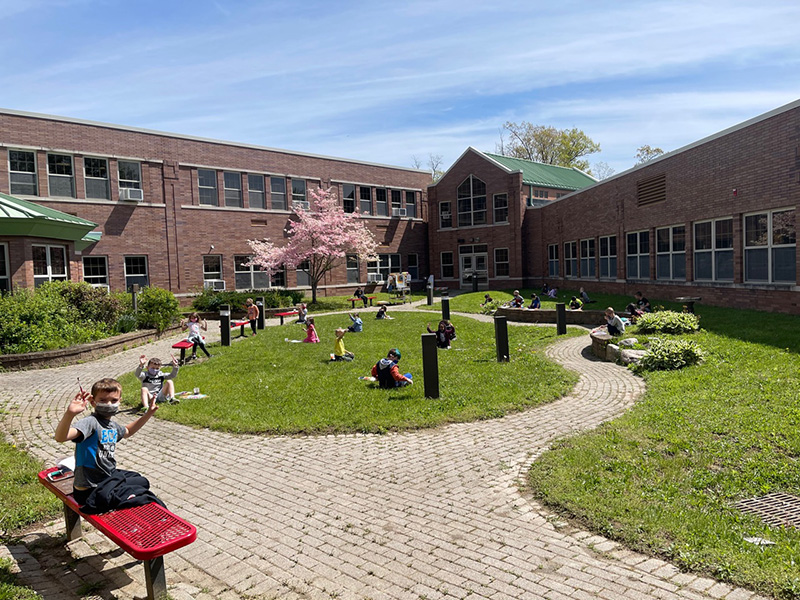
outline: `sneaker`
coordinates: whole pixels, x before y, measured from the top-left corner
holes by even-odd
[[[195,360],[197,359],[197,355],[195,354],[194,354],[189,357],[189,360]]]
[[[168,404],[179,404],[181,400],[175,397],[168,397],[167,400]]]

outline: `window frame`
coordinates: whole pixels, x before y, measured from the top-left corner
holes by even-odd
[[[685,224],[668,226],[656,228],[655,232],[656,244],[656,280],[665,281],[686,281],[686,228]],[[682,249],[676,249],[676,244],[679,240],[676,235],[676,230],[682,230],[683,239],[682,242]],[[662,241],[658,233],[667,231],[667,238],[668,242],[666,251],[663,248]],[[665,267],[662,263],[666,260],[666,264],[669,268],[668,273],[664,272]]]
[[[401,272],[401,253],[380,253],[376,261],[369,261],[367,264],[367,274],[380,274],[380,281],[387,281],[390,273],[397,272]]]
[[[417,218],[417,211],[416,192],[408,190],[406,190],[405,195],[405,200],[406,216],[410,218]]]
[[[386,217],[390,216],[388,192],[386,188],[375,188],[375,195],[376,200],[375,205],[375,214],[378,216]]]
[[[548,277],[553,278],[560,278],[560,271],[559,244],[550,244],[547,246],[548,258]]]
[[[626,232],[625,236],[626,244],[626,278],[638,280],[650,280],[650,247],[649,230],[637,230],[639,231]],[[630,253],[630,240],[631,236],[636,236],[636,253]],[[635,260],[636,272],[635,276],[630,272]],[[642,271],[643,261],[646,261],[646,274],[643,275]],[[647,249],[642,251],[643,243],[642,245],[643,235],[646,242]]]
[[[225,207],[243,208],[243,197],[242,174],[239,172],[227,171],[223,171],[223,197]],[[238,186],[239,187],[232,187],[231,184]]]
[[[501,248],[494,248],[493,256],[494,258],[494,272],[495,278],[506,278],[510,277],[510,255],[509,248],[505,247]],[[500,260],[497,254],[505,252],[505,260]],[[500,265],[505,265],[504,269],[500,269]]]
[[[693,280],[698,281],[708,281],[733,282],[735,278],[733,216],[693,222],[692,232],[693,236],[693,263],[694,271]],[[730,230],[729,234],[730,246],[724,246],[720,244],[720,237],[724,237],[720,233],[718,225],[726,222],[730,224]],[[709,248],[702,248],[701,238],[698,234],[698,227],[705,225],[709,226],[708,240]],[[709,257],[708,265],[711,272],[711,277],[697,276],[703,269],[699,262],[705,256]],[[720,276],[721,266],[724,260],[729,267],[730,277]]]
[[[10,195],[39,196],[39,185],[37,171],[37,152],[30,150],[25,150],[10,148],[8,152],[9,186]],[[30,156],[32,160],[23,160],[27,164],[31,164],[33,171],[26,171],[12,168],[14,165],[19,166],[22,160],[18,159],[12,159],[12,153],[26,154]],[[33,186],[33,194],[15,189],[14,185]],[[32,177],[32,181],[26,182],[14,181],[15,175],[20,176]]]
[[[373,215],[372,196],[372,188],[369,186],[359,186],[359,190],[358,209],[361,214]]]
[[[37,261],[35,255],[33,259],[34,287],[37,287],[46,282],[53,281],[67,281],[69,278],[69,263],[67,250],[66,246],[54,244],[32,244],[32,251],[38,248],[45,248],[45,259],[46,263],[45,267],[46,273],[36,275]],[[61,253],[63,261],[63,272],[55,273],[54,268],[53,251],[58,249]]]
[[[610,235],[606,236],[600,236],[599,241],[598,255],[599,261],[599,266],[598,275],[599,279],[616,279],[617,273],[618,256],[617,235]],[[603,242],[605,242],[606,248],[606,253],[604,254]],[[613,244],[613,255],[610,251]],[[604,276],[604,269],[606,273]]]
[[[243,264],[252,261],[252,255],[247,255],[237,254],[233,256],[234,266],[234,290],[263,290],[271,288],[271,278],[266,277],[266,273],[253,265],[247,266]],[[245,287],[239,287],[240,281],[244,276],[244,274],[247,274],[249,286]],[[264,280],[256,282],[257,277]],[[265,281],[267,285],[259,285]]]
[[[125,188],[142,189],[142,173],[141,162],[126,160],[118,160],[117,161],[118,185],[119,188]],[[123,174],[121,170],[123,164],[128,165],[134,165],[136,168],[137,179],[123,178]]]
[[[108,159],[99,157],[87,156],[83,156],[84,191],[85,197],[89,199],[110,200],[110,186],[109,163]],[[90,182],[102,182],[102,195],[90,195],[90,187]],[[89,169],[95,170],[99,169],[99,172],[105,171],[105,177],[88,174]],[[99,193],[92,189],[92,194]],[[96,160],[99,163],[104,165],[94,164]]]
[[[742,215],[743,247],[744,256],[743,265],[743,279],[745,283],[788,285],[796,284],[796,213],[796,208],[780,208],[749,213]],[[766,215],[766,244],[748,244],[748,218]],[[789,243],[776,243],[775,215],[792,212],[793,216],[790,222],[793,228],[791,233],[793,240]],[[766,261],[767,279],[755,279],[750,276],[750,269],[751,257],[758,251],[766,251]],[[792,279],[777,279],[776,274],[776,256],[779,251],[781,255],[792,256],[791,269],[785,269],[792,273]],[[793,250],[790,252],[780,252],[785,250]]]
[[[344,213],[354,213],[356,209],[356,184],[343,184],[342,191],[342,205]]]
[[[130,291],[133,284],[139,284],[140,288],[150,286],[149,273],[149,263],[147,255],[135,254],[137,255],[123,255],[123,261],[125,284],[125,290]],[[143,259],[144,273],[129,273],[129,259]],[[145,283],[134,281],[133,278],[143,278]]]
[[[348,284],[360,283],[360,262],[357,254],[346,254],[345,258],[346,276],[346,280]]]
[[[577,267],[578,269],[578,257],[577,253],[578,247],[578,242],[574,240],[572,241],[564,242],[564,279],[574,279],[578,277]]]
[[[409,274],[411,280],[419,280],[419,258],[417,253],[409,253],[407,256],[407,269],[406,269]]]
[[[483,226],[487,225],[487,200],[486,185],[483,181],[471,174],[456,188],[457,227],[468,227]],[[468,181],[469,183],[469,195],[465,195],[462,189]],[[482,186],[484,192],[480,193],[480,185],[478,191],[476,194],[476,182]],[[480,208],[480,202],[482,198],[482,208]]]
[[[201,206],[219,206],[217,170],[197,168],[198,195],[198,201]],[[208,185],[212,180],[214,185]]]
[[[451,201],[444,201],[439,203],[439,229],[449,229],[453,228],[452,209],[452,205]],[[448,215],[447,220],[447,224],[445,224],[445,220],[444,215]],[[444,212],[443,207],[447,206],[448,210]]]
[[[301,178],[291,178],[291,186],[292,206],[294,207],[296,202],[307,202],[307,188],[308,188],[306,180]]]
[[[109,290],[108,257],[104,255],[84,255],[81,262],[82,266],[82,273],[83,281],[90,284],[93,287],[103,287]],[[87,274],[87,259],[90,261],[98,261],[94,267],[102,266],[103,274]]]
[[[454,252],[450,251],[444,251],[440,253],[440,275],[442,279],[455,279],[454,260]],[[445,259],[449,257],[449,261]]]
[[[9,259],[8,244],[4,242],[0,242],[0,292],[7,292],[11,290],[11,275]]]
[[[64,197],[75,198],[76,195],[74,160],[74,156],[69,154],[53,153],[48,152],[47,156],[48,192],[51,197]],[[69,174],[63,173],[55,173],[51,172],[51,157],[60,157],[69,159]],[[68,180],[71,188],[70,195],[66,196],[60,196],[53,193],[53,188],[59,186],[53,186],[54,178],[64,178]],[[54,164],[57,169],[66,165],[62,164]]]
[[[202,259],[203,281],[223,280],[223,258],[221,254],[203,254]],[[215,266],[208,263],[211,262],[207,259],[216,259],[218,268],[213,270],[208,268],[210,266]]]
[[[585,238],[580,240],[579,247],[580,245],[580,272],[579,274],[580,278],[597,279],[597,243],[595,238]]]
[[[509,214],[508,193],[493,194],[493,222],[496,224],[502,223],[504,224],[509,223]],[[504,201],[505,205],[498,206],[498,201]]]
[[[248,189],[248,205],[250,208],[263,209],[267,209],[267,198],[265,176],[260,174],[253,174],[247,173]],[[259,182],[255,187],[253,184],[254,182]],[[257,189],[259,184],[262,189]]]
[[[286,178],[281,176],[272,175],[270,178],[270,207],[274,210],[288,210],[287,197],[287,191]]]

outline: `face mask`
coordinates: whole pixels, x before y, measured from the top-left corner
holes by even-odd
[[[160,368],[150,368],[149,367],[148,372],[151,376],[155,376],[158,375],[159,369]]]
[[[106,417],[110,417],[118,413],[120,406],[120,402],[115,403],[99,403],[95,405],[95,412],[101,416]]]

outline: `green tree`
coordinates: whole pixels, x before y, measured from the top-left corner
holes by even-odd
[[[503,131],[508,133],[510,141],[506,144],[501,131],[501,141],[497,148],[499,153],[507,156],[567,167],[574,167],[584,171],[589,171],[589,162],[581,158],[600,151],[600,145],[593,141],[581,130],[576,128],[568,129],[558,129],[552,126],[533,125],[529,122],[514,123],[506,122],[503,126]]]
[[[664,150],[658,147],[652,147],[648,145],[643,145],[637,149],[636,156],[635,154],[636,161],[635,165],[639,165],[647,162],[665,153]]]

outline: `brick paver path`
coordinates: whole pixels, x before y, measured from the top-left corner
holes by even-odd
[[[588,335],[557,342],[549,351],[551,357],[582,375],[572,394],[552,404],[499,419],[398,434],[315,437],[257,437],[196,430],[155,419],[121,447],[119,465],[143,471],[170,508],[197,526],[199,541],[166,557],[167,578],[173,598],[214,598],[405,599],[412,600],[448,598],[537,599],[756,598],[755,594],[681,572],[666,562],[633,553],[604,538],[579,531],[558,520],[519,490],[527,467],[556,438],[596,426],[628,409],[643,390],[643,383],[621,367],[591,358]],[[173,338],[83,365],[39,371],[0,374],[0,392],[7,414],[1,425],[11,440],[48,462],[70,451],[52,440],[53,430],[76,386],[75,377],[87,382],[132,370],[141,352],[167,357]],[[102,580],[123,599],[143,594],[142,568],[119,551],[96,555],[112,548],[98,533],[72,545],[72,553],[86,558],[70,566],[57,548],[30,553],[21,545],[4,549],[18,561],[25,579],[49,599],[70,598],[80,582]],[[25,541],[61,533],[63,525],[57,521]]]

